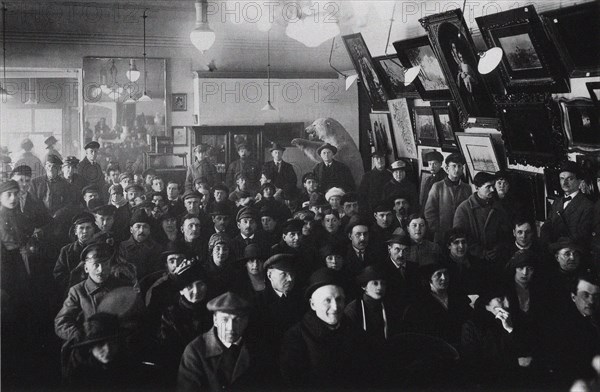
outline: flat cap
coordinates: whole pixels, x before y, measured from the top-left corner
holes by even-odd
[[[78,165],[80,161],[77,157],[73,156],[68,156],[64,159],[63,164],[63,165],[76,166]]]
[[[84,195],[88,193],[100,193],[99,189],[96,185],[92,184],[86,186],[82,189],[81,194]]]
[[[199,143],[201,144],[196,145],[193,150],[194,153],[205,153],[209,151],[210,147],[209,145],[204,143]]]
[[[287,272],[294,272],[295,270],[296,257],[291,254],[275,254],[267,259],[264,264],[264,270],[272,269],[276,269]]]
[[[51,136],[47,138],[44,142],[48,147],[57,143],[58,141],[52,134]]]
[[[305,173],[302,178],[302,183],[303,183],[310,179],[311,180],[318,180],[313,172],[307,172],[309,173]]]
[[[125,189],[125,192],[134,191],[136,191],[142,193],[144,192],[144,187],[139,184],[135,183],[131,183],[133,184],[129,184]]]
[[[407,165],[405,161],[401,160],[397,160],[390,165],[390,167],[392,171],[399,170],[405,170],[407,169]]]
[[[8,180],[0,184],[0,194],[9,191],[16,191],[20,190],[19,185],[16,181],[12,180]]]
[[[89,208],[91,212],[97,215],[104,216],[108,216],[115,215],[117,208],[113,205],[108,205],[101,202],[102,204],[93,208]],[[98,199],[96,199],[91,200],[94,201]]]
[[[311,297],[314,292],[319,288],[324,286],[331,285],[342,287],[342,283],[339,274],[328,268],[324,267],[317,270],[310,276],[309,280],[308,285],[305,291],[305,296],[307,299]]]
[[[91,148],[92,149],[98,149],[100,148],[100,144],[99,143],[95,141],[90,141],[92,142],[87,143],[84,148],[86,150]]]
[[[242,219],[248,218],[257,219],[258,217],[258,213],[255,208],[249,207],[242,207],[238,212],[236,216],[236,221],[239,221],[238,222]]]
[[[389,245],[396,244],[398,244],[406,246],[411,246],[411,244],[410,239],[408,235],[392,235],[392,237],[388,240],[385,242]]]
[[[334,155],[337,154],[338,150],[336,147],[328,143],[326,143],[322,145],[317,149],[317,154],[320,155],[323,150],[326,149],[330,150]]]
[[[214,312],[221,312],[233,314],[238,314],[245,315],[249,313],[251,309],[251,304],[243,298],[234,293],[230,292],[227,292],[213,299],[207,303],[207,310]]]
[[[303,230],[304,223],[302,220],[294,219],[290,219],[283,224],[282,230],[282,234],[286,234],[292,232],[297,232],[302,233],[302,228]]]
[[[130,219],[130,226],[132,226],[137,223],[145,223],[150,225],[152,224],[152,220],[151,219],[146,213],[143,208],[138,208],[134,210]]]
[[[62,166],[63,162],[59,157],[53,154],[49,154],[47,157],[46,162],[48,162],[55,165],[59,165]]]
[[[211,190],[211,193],[215,193],[213,192],[219,190],[229,193],[229,189],[225,184],[221,183],[214,185]]]
[[[370,281],[375,280],[386,280],[387,278],[385,273],[380,266],[376,265],[369,265],[362,270],[356,277],[356,282],[362,287],[366,286]]]
[[[96,252],[96,258],[101,260],[105,260],[111,258],[114,254],[114,248],[108,244],[104,242],[96,242],[89,244],[81,251],[80,256],[80,260],[85,262],[88,257],[89,253],[93,251]]]
[[[269,150],[271,152],[275,150],[284,151],[285,151],[285,147],[284,147],[278,143],[274,142],[273,142]]]
[[[267,205],[263,205],[260,209],[259,213],[259,217],[270,217],[274,219],[278,220],[280,217],[276,210]]]
[[[73,218],[72,222],[73,226],[84,223],[92,223],[96,222],[94,217],[91,213],[87,212],[83,212],[79,214],[78,214],[74,217]]]
[[[120,182],[126,179],[130,179],[133,180],[134,178],[133,174],[129,172],[123,172],[125,173],[121,173],[118,178],[119,182]]]
[[[237,151],[241,150],[242,148],[249,149],[248,145],[245,143],[241,143],[237,145],[236,148]]]
[[[202,199],[202,195],[196,191],[194,190],[188,190],[183,194],[182,199],[184,201],[190,198],[195,198]]]
[[[427,162],[432,161],[434,161],[443,162],[444,158],[442,154],[438,151],[434,150],[427,153],[423,156],[423,160]]]
[[[328,202],[330,198],[334,196],[343,197],[345,194],[344,190],[340,188],[336,187],[332,187],[326,192],[325,197],[325,198]]]
[[[550,244],[549,246],[549,250],[553,253],[555,253],[563,249],[567,248],[582,252],[584,251],[582,247],[571,239],[570,237],[561,237],[555,242]]]
[[[32,170],[30,166],[26,165],[21,165],[14,168],[11,173],[11,177],[15,175],[21,175],[31,177],[32,175]]]

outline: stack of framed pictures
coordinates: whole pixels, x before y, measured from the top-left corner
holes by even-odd
[[[414,119],[416,140],[419,145],[436,147],[440,147],[445,151],[458,151],[454,133],[460,129],[457,120],[453,105],[449,102],[441,101],[433,101],[430,106],[424,106],[414,107],[413,112]]]
[[[480,172],[485,172],[493,174],[502,169],[501,161],[496,153],[491,135],[486,133],[472,133],[458,132],[455,134],[462,154],[466,161],[467,167],[472,179]]]

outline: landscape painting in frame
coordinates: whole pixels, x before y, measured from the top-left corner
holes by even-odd
[[[475,18],[480,29],[483,38],[488,48],[499,47],[505,52],[499,67],[499,73],[504,86],[509,93],[522,92],[569,92],[570,89],[565,69],[560,60],[558,51],[555,43],[549,39],[541,20],[533,5],[526,6]]]
[[[431,107],[415,107],[414,110],[416,137],[419,144],[422,145],[440,147],[434,115]]]
[[[347,35],[342,37],[345,45],[356,71],[360,78],[370,99],[373,109],[378,110],[386,110],[387,106],[387,95],[383,84],[378,74],[375,69],[374,63],[361,33]]]
[[[423,100],[446,99],[450,99],[451,97],[448,84],[438,61],[434,53],[427,36],[423,36],[416,38],[400,41],[394,43],[398,58],[404,67],[408,68],[419,65],[421,69],[417,79],[413,82],[420,96]]]
[[[421,18],[420,22],[427,32],[433,49],[443,70],[459,115],[461,125],[465,125],[469,117],[492,117],[494,113],[492,98],[484,79],[477,71],[478,57],[471,36],[464,20],[460,9],[457,9]]]

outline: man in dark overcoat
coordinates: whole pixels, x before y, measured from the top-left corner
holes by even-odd
[[[225,183],[230,189],[234,189],[236,185],[237,174],[242,174],[246,177],[248,189],[251,193],[255,193],[259,190],[261,172],[260,167],[257,161],[251,158],[251,151],[247,145],[243,143],[237,146],[237,151],[240,158],[230,163],[226,174]]]
[[[50,155],[44,166],[45,174],[32,180],[30,192],[39,200],[43,202],[50,214],[54,214],[57,210],[70,204],[74,204],[78,201],[79,195],[74,193],[71,185],[63,178],[59,176],[61,168],[63,162],[56,155]]]
[[[208,160],[208,154],[211,146],[201,143],[194,148],[195,161],[188,167],[186,175],[185,186],[185,191],[194,190],[194,181],[202,177],[211,187],[217,182],[217,171],[215,166]]]
[[[285,192],[289,192],[296,188],[297,182],[297,176],[291,164],[283,160],[283,155],[286,148],[277,143],[273,143],[269,150],[273,159],[273,160],[264,163],[262,171],[268,178],[271,178],[275,187],[281,189]]]
[[[319,191],[324,194],[331,188],[334,187],[342,188],[346,192],[354,191],[356,187],[353,176],[348,166],[341,162],[334,159],[335,154],[337,154],[337,148],[329,143],[327,143],[317,148],[317,154],[321,157],[322,161],[314,166],[313,171],[319,185]]]
[[[101,165],[97,162],[98,152],[100,146],[98,142],[94,141],[86,144],[84,148],[86,156],[79,163],[77,169],[78,173],[83,179],[86,185],[96,185],[100,189],[104,186],[105,180]]]

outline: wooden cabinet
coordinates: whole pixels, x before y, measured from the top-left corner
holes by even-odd
[[[265,159],[262,146],[263,140],[262,136],[263,126],[201,126],[193,128],[195,135],[195,144],[206,143],[212,147],[211,160],[216,166],[219,173],[225,173],[227,166],[233,161],[238,160],[237,146],[243,143],[247,145],[252,154],[251,157],[261,162]]]

